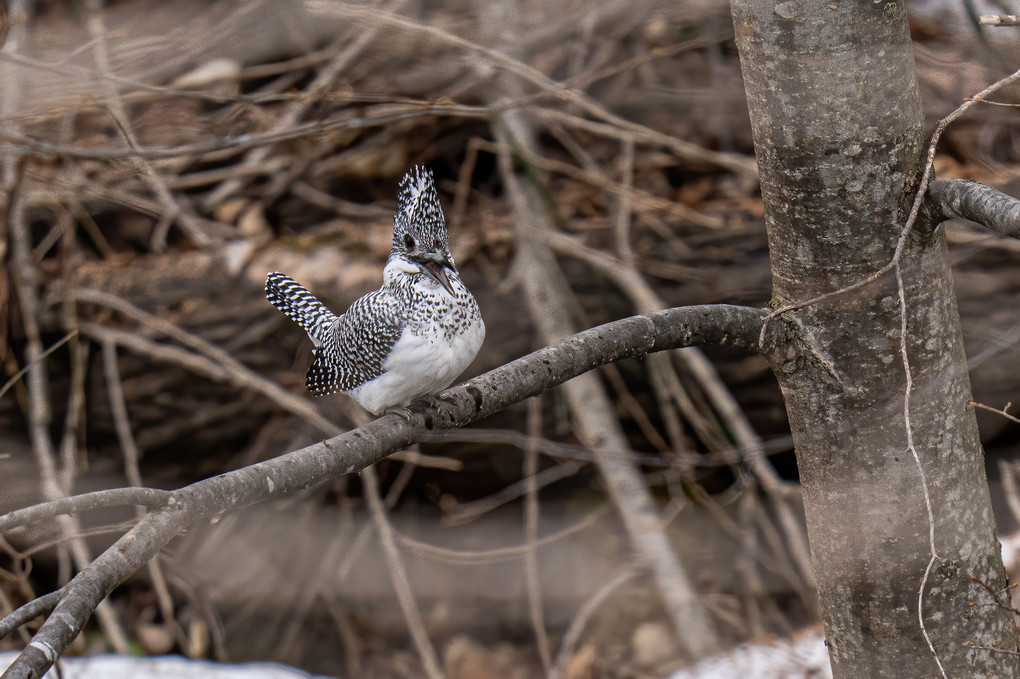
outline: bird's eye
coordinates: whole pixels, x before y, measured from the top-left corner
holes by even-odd
[[[409,249],[413,249],[415,246],[415,241],[413,237],[409,234],[405,234],[404,239],[404,245]]]

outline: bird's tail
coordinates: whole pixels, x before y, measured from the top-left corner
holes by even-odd
[[[307,290],[291,278],[279,272],[272,272],[267,275],[265,287],[267,299],[278,309],[302,327],[308,334],[316,346],[320,346],[326,338],[326,329],[336,321],[337,316],[330,311]]]

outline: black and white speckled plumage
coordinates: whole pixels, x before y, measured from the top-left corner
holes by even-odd
[[[369,412],[378,413],[407,404],[416,397],[446,388],[474,357],[484,337],[484,326],[475,300],[459,278],[449,248],[445,223],[431,171],[417,166],[404,176],[400,186],[392,249],[384,271],[383,287],[356,300],[344,314],[336,317],[310,293],[284,274],[272,273],[267,276],[266,293],[270,302],[307,331],[315,346],[315,356],[305,382],[314,396],[344,391],[352,394]]]
[[[326,330],[338,318],[331,312],[308,291],[289,277],[274,271],[268,275],[265,286],[267,298],[273,305],[307,331],[316,346],[320,346],[326,338]]]
[[[414,166],[401,180],[398,191],[398,209],[394,219],[393,253],[402,252],[406,253],[408,249],[403,239],[409,234],[415,238],[416,243],[432,244],[449,255],[448,235],[442,210],[431,170],[420,166]]]

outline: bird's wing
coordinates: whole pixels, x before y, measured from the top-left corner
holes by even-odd
[[[313,362],[308,371],[306,378],[307,387],[312,394],[318,396],[352,389],[380,375],[383,370],[382,365],[404,330],[404,318],[399,312],[399,304],[389,293],[380,290],[367,294],[359,299],[326,330],[326,341],[315,349]]]

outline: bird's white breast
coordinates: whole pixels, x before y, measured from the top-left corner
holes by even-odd
[[[418,327],[410,326],[406,327],[383,364],[382,374],[354,389],[350,392],[367,411],[378,414],[391,407],[409,404],[416,397],[436,392],[450,385],[470,363],[478,352],[485,335],[484,324],[476,310],[474,316],[451,334],[442,325],[443,317]]]

